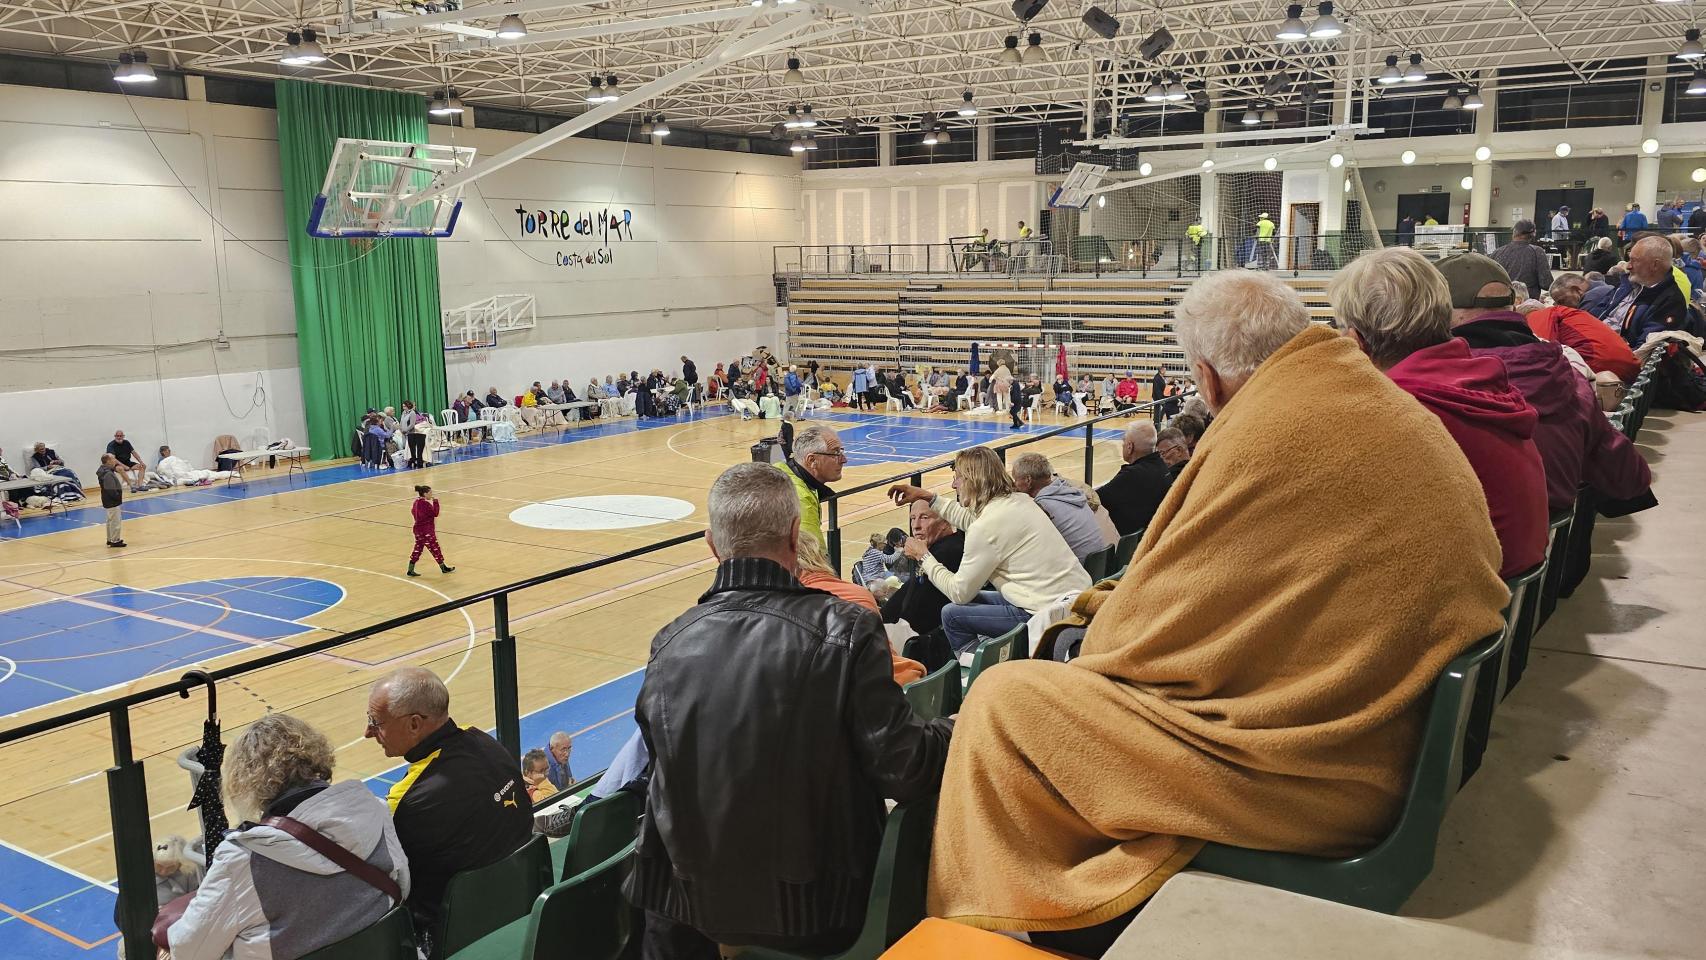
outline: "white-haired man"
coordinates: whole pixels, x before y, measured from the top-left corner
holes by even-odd
[[[825,541],[822,529],[822,501],[834,495],[828,484],[840,479],[847,459],[843,442],[834,428],[824,424],[813,424],[798,431],[793,440],[793,455],[777,466],[792,482],[796,490],[801,528],[816,539],[820,547],[824,547]]]
[[[1242,847],[1327,857],[1370,849],[1388,833],[1403,801],[1432,685],[1450,659],[1499,628],[1508,594],[1497,576],[1499,549],[1476,478],[1444,427],[1333,331],[1312,325],[1298,294],[1270,274],[1238,271],[1211,275],[1195,283],[1176,308],[1175,331],[1196,383],[1217,420],[1152,521],[1125,577],[1074,603],[1089,620],[1077,660],[1020,660],[986,672],[962,707],[941,799],[930,863],[929,915],[1026,931],[1047,947],[1051,930],[1077,933],[1075,954],[1100,955],[1147,897],[1194,858],[1204,836]],[[1299,419],[1296,398],[1307,396],[1311,415]]]
[[[1123,464],[1114,477],[1096,490],[1097,494],[1122,537],[1140,531],[1147,526],[1170,487],[1171,481],[1167,466],[1156,450],[1157,430],[1152,422],[1144,420],[1131,423],[1126,427],[1121,448]]]
[[[428,948],[441,912],[447,881],[459,871],[490,865],[516,851],[531,836],[532,813],[515,756],[478,727],[461,728],[449,715],[449,690],[434,673],[420,666],[400,668],[373,684],[368,700],[365,737],[376,740],[388,757],[405,759],[410,767],[387,795],[397,835],[408,858],[412,884],[408,901],[415,919],[417,938]]]
[[[801,584],[795,575],[800,521],[794,489],[787,478],[765,464],[747,463],[726,469],[709,491],[707,545],[718,561],[714,582],[697,603],[656,635],[634,715],[653,767],[626,894],[646,915],[646,955],[649,960],[715,960],[719,945],[763,947],[815,955],[842,951],[857,935],[882,835],[885,798],[906,801],[937,793],[953,722],[918,718],[894,681],[888,642],[878,614]]]

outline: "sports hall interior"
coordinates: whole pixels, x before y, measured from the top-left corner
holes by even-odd
[[[848,458],[824,514],[831,563],[847,578],[871,536],[910,528],[888,485],[910,482],[950,494],[952,457],[970,446],[1043,454],[1064,479],[1096,487],[1120,471],[1127,425],[1174,416],[1194,371],[1173,330],[1178,303],[1204,276],[1259,270],[1295,291],[1315,324],[1333,324],[1332,277],[1361,253],[1408,245],[1431,261],[1504,247],[1527,221],[1553,273],[1573,272],[1637,208],[1681,238],[1706,199],[1706,61],[1694,3],[1640,0],[1608,12],[1568,0],[1135,4],[1023,0],[493,0],[274,2],[0,0],[0,461],[25,480],[38,443],[76,474],[81,500],[53,476],[0,519],[0,957],[63,960],[135,951],[148,941],[147,851],[164,838],[202,833],[182,756],[204,742],[213,700],[225,744],[268,713],[298,716],[331,738],[338,779],[363,780],[382,798],[408,771],[364,735],[372,684],[398,667],[425,666],[445,681],[456,721],[490,731],[517,755],[571,733],[576,800],[628,743],[655,633],[701,600],[718,567],[705,542],[708,491],[724,469],[770,453],[784,421],[742,415],[715,376],[769,355],[826,385],[787,430],[835,426]],[[1706,720],[1706,656],[1701,650],[1706,422],[1665,402],[1655,358],[1607,415],[1651,467],[1656,506],[1620,518],[1566,513],[1548,541],[1589,565],[1566,597],[1542,574],[1504,631],[1525,637],[1507,696],[1486,679],[1443,751],[1464,765],[1463,726],[1484,725],[1460,788],[1409,795],[1409,832],[1358,861],[1186,866],[1149,899],[1105,957],[1690,958],[1706,953],[1706,776],[1696,732]],[[579,833],[551,847],[588,870],[479,903],[489,920],[455,957],[639,957],[616,858],[571,849]],[[1040,947],[924,916],[930,832],[896,819],[855,957],[1047,956]],[[1045,392],[1016,424],[981,397],[925,412],[931,382],[998,358]],[[114,546],[96,472],[118,430],[152,471],[169,452],[203,475],[123,493],[122,546]],[[430,418],[417,468],[407,446],[363,456],[366,417],[407,402]],[[431,486],[445,566],[410,559],[419,484]],[[848,403],[864,368],[899,375],[919,400]],[[439,167],[350,166],[370,142],[415,145]],[[491,390],[509,404],[472,430],[452,402]],[[587,396],[658,371],[658,401]],[[581,395],[557,410],[522,401],[536,381]],[[1054,403],[1047,387],[1061,369],[1089,395]],[[368,943],[338,956],[413,956],[411,948]],[[686,359],[698,372],[681,405],[667,396]],[[1141,383],[1140,406],[1111,403],[1114,383]],[[1182,394],[1151,401],[1157,375]]]

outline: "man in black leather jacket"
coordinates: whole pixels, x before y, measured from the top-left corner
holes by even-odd
[[[719,945],[753,945],[793,951],[834,952],[850,944],[861,925],[884,824],[884,797],[902,801],[931,796],[939,789],[952,727],[951,720],[921,721],[893,680],[888,642],[877,614],[800,584],[795,576],[799,513],[792,482],[769,464],[748,463],[725,470],[710,490],[708,545],[719,561],[714,583],[697,604],[656,635],[635,717],[653,762],[646,806],[626,895],[647,913],[644,957],[717,960]]]

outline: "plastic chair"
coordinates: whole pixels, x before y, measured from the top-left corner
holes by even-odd
[[[563,859],[558,865],[557,876],[565,880],[591,869],[635,840],[637,820],[643,812],[645,799],[643,795],[632,791],[618,790],[608,797],[587,800],[575,810],[568,837],[559,845],[564,851]]]
[[[1545,574],[1543,578],[1537,617],[1533,632],[1537,632],[1548,621],[1556,606],[1567,563],[1571,527],[1575,511],[1573,507],[1551,514],[1549,521],[1549,548]],[[1523,650],[1524,660],[1515,665],[1512,684],[1519,678],[1526,661],[1527,650]]]
[[[548,841],[542,834],[535,834],[513,854],[493,864],[455,874],[447,885],[441,916],[432,940],[434,958],[449,957],[507,923],[525,915],[531,902],[551,884],[553,877]]]
[[[1145,530],[1139,530],[1121,537],[1115,547],[1115,559],[1113,565],[1114,569],[1122,569],[1128,566],[1144,534]]]
[[[529,914],[497,929],[459,952],[453,960],[534,960],[570,956],[578,960],[618,960],[629,955],[633,945],[637,943],[642,925],[639,911],[627,902],[620,891],[634,847],[633,840],[596,865],[545,890],[533,903]]]
[[[932,798],[900,804],[888,816],[872,880],[864,922],[854,943],[842,952],[825,955],[796,954],[767,948],[747,947],[734,954],[744,960],[875,960],[924,918],[926,885],[937,799]]]
[[[960,688],[959,678],[960,667],[957,661],[951,661],[934,672],[905,686],[903,692],[913,709],[921,718],[929,720],[952,715],[958,711]]]
[[[1082,564],[1091,577],[1093,583],[1104,579],[1115,569],[1117,546],[1110,546],[1105,549],[1088,555],[1083,559]]]
[[[300,960],[413,960],[417,957],[413,926],[407,904],[396,905],[375,924],[342,940],[304,955]]]
[[[1017,646],[1026,641],[1027,626],[1020,625],[1001,637],[987,640],[979,645],[967,670],[964,691],[965,695],[969,695],[970,689],[982,672],[999,663],[1015,659]]]
[[[1190,865],[1195,868],[1229,877],[1390,914],[1394,914],[1432,869],[1441,821],[1460,784],[1465,738],[1479,673],[1492,667],[1502,641],[1501,632],[1482,639],[1452,661],[1436,681],[1410,783],[1397,823],[1382,842],[1364,854],[1341,860],[1207,844]]]
[[[1544,572],[1544,563],[1504,581],[1510,594],[1510,599],[1503,611],[1504,624],[1500,634],[1501,642],[1497,661],[1481,671],[1478,677],[1463,759],[1463,783],[1467,782],[1478,769],[1489,742],[1492,720],[1503,695],[1509,652],[1519,624],[1521,611],[1528,589]]]

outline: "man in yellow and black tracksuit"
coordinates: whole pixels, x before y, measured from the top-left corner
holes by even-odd
[[[367,736],[378,740],[389,756],[400,756],[410,764],[402,779],[393,785],[387,796],[398,838],[408,859],[411,884],[409,899],[418,937],[425,943],[438,922],[448,881],[457,872],[493,864],[518,850],[531,836],[533,817],[517,759],[488,734],[478,728],[461,728],[448,715],[448,692],[436,676],[421,668],[406,668],[376,684],[369,699]]]

